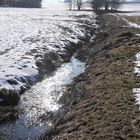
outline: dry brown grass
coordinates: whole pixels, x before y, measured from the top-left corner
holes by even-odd
[[[72,110],[64,116],[63,120],[60,121],[52,133],[53,137],[51,137],[54,140],[140,140],[140,123],[139,119],[140,113],[139,108],[135,104],[134,94],[133,94],[132,90],[135,85],[140,85],[139,79],[135,77],[133,73],[134,65],[133,61],[136,53],[140,52],[139,44],[140,46],[139,38],[135,38],[135,36],[128,36],[128,32],[133,32],[133,28],[131,31],[127,28],[123,28],[122,33],[117,31],[113,28],[111,33],[107,36],[101,40],[100,38],[96,38],[96,43],[89,50],[87,49],[90,60],[88,60],[88,66],[85,72],[82,76],[78,77],[76,81],[71,89],[71,94],[82,94],[77,91],[76,93],[73,92],[77,85],[77,84],[82,83],[83,86],[81,88],[83,94],[86,94],[82,100],[77,104],[72,106]],[[93,54],[91,50],[96,47],[101,47],[101,50]],[[47,132],[43,137],[44,140],[51,140]],[[110,44],[108,48],[106,45],[106,43]],[[120,40],[120,42],[114,40]],[[123,33],[123,39],[121,35],[122,35]]]
[[[140,24],[140,16],[123,16],[124,18],[131,22],[135,23]]]

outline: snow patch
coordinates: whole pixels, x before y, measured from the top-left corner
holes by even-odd
[[[136,34],[136,36],[140,36],[140,34]]]
[[[134,74],[135,72],[136,76],[140,76],[140,52],[135,55],[135,59],[136,59],[134,63],[135,63]],[[133,92],[135,97],[136,104],[140,106],[140,88],[133,88]]]
[[[134,63],[135,63],[134,73],[138,76],[140,76],[140,52],[135,55],[135,59],[136,59]]]
[[[134,95],[135,93],[135,98],[136,104],[140,106],[140,88],[134,88],[133,91]]]
[[[137,24],[132,22],[127,21],[129,27],[136,28],[140,28],[140,25]]]

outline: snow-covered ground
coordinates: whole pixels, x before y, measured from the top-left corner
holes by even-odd
[[[129,3],[127,4],[123,4],[120,8],[120,10],[125,11],[133,11],[140,12],[140,4],[138,3]]]
[[[60,10],[60,8],[53,5],[49,9],[45,8],[39,9],[32,9],[10,8],[0,8],[0,88],[13,89],[20,90],[20,88],[26,86],[29,78],[31,82],[32,81],[36,81],[39,73],[39,70],[36,64],[37,61],[41,61],[46,53],[50,52],[54,52],[58,54],[61,54],[65,52],[65,48],[68,47],[68,43],[71,42],[77,43],[80,39],[80,37],[85,37],[85,28],[84,30],[85,23],[81,23],[76,20],[82,19],[87,21],[91,21],[95,15],[91,12],[72,12],[64,10]],[[81,16],[82,14],[86,15],[85,17]],[[79,18],[74,17],[78,16]]]

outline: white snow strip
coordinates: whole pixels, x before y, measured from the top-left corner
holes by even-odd
[[[134,87],[133,92],[135,95],[136,104],[140,106],[140,88],[135,88]]]
[[[126,22],[129,24],[127,25],[133,28],[140,28],[140,25],[136,24],[137,23],[129,22],[130,21]]]
[[[140,52],[135,55],[135,59],[136,59],[134,63],[135,63],[134,73],[138,76],[140,76]]]
[[[140,36],[140,34],[136,34],[136,36]]]
[[[140,76],[140,52],[135,55],[135,59],[136,59],[134,63],[135,63],[134,74],[135,72],[136,76]],[[136,104],[139,105],[140,108],[140,88],[133,88],[133,92],[135,97]]]

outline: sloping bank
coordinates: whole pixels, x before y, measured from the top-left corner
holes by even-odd
[[[24,67],[32,67],[33,69],[28,70],[24,73],[28,76],[21,75],[23,69],[18,68],[17,67],[18,71],[15,70],[12,74],[13,75],[5,75],[4,78],[6,84],[4,85],[2,86],[0,83],[0,123],[18,118],[19,114],[18,113],[19,109],[18,108],[18,104],[20,99],[20,95],[23,93],[33,85],[42,80],[46,75],[50,75],[56,70],[64,63],[69,62],[71,58],[74,53],[78,48],[86,43],[88,43],[90,38],[94,32],[94,30],[96,27],[94,15],[95,17],[96,15],[91,14],[93,21],[92,20],[91,21],[89,16],[83,15],[77,15],[73,17],[74,21],[70,24],[70,20],[67,28],[67,22],[66,20],[66,26],[62,21],[63,25],[61,28],[61,25],[57,25],[57,27],[60,31],[57,32],[61,35],[57,41],[57,38],[55,43],[50,46],[44,46],[44,49],[47,49],[42,52],[41,48],[37,49],[29,50],[24,54],[24,58],[19,59],[22,60],[26,59],[29,63]],[[26,55],[31,56],[35,59],[32,60],[35,62],[35,67],[30,64]],[[34,74],[34,69],[35,68],[37,73]],[[91,27],[93,27],[93,31],[91,33]],[[45,38],[43,39],[47,42],[48,40]],[[18,62],[14,62],[15,64],[19,63],[19,60]],[[49,47],[51,47],[52,50],[49,50]],[[4,82],[2,78],[1,83]],[[39,39],[38,39],[38,41],[43,41]],[[5,69],[9,72],[10,70]],[[45,34],[46,36],[50,34],[48,34]],[[21,73],[17,73],[20,71]],[[16,71],[16,75],[14,75],[15,73]],[[32,38],[35,39],[37,38]],[[43,43],[42,46],[44,45]],[[28,74],[29,71],[29,76]],[[5,86],[6,85],[7,89]]]
[[[84,73],[77,78],[75,80],[68,88],[67,93],[61,98],[60,102],[64,104],[64,105],[68,111],[65,116],[60,119],[56,121],[56,126],[48,132],[43,134],[40,138],[42,140],[73,140],[136,140],[140,140],[140,114],[139,107],[135,103],[135,99],[134,94],[132,91],[134,87],[140,87],[139,79],[134,73],[134,66],[135,54],[140,51],[140,37],[135,35],[140,31],[139,29],[132,28],[128,27],[126,21],[113,15],[108,15],[99,17],[99,22],[102,23],[100,30],[90,45],[82,47],[77,54],[77,57],[82,60],[86,60],[86,69]]]

